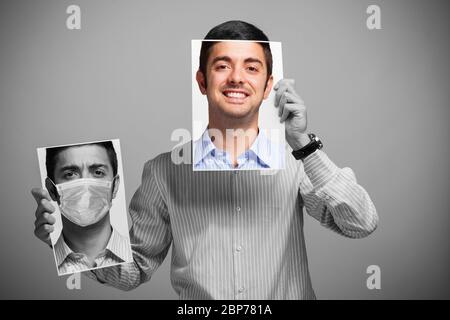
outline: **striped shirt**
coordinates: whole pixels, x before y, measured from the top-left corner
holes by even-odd
[[[171,160],[171,153],[163,153],[145,164],[141,184],[130,202],[130,213],[132,224],[130,232],[134,262],[93,271],[87,275],[103,283],[124,290],[130,290],[149,280],[164,259],[172,244],[171,275],[172,284],[181,299],[315,299],[309,273],[303,228],[303,208],[322,225],[346,237],[359,238],[367,236],[377,227],[378,217],[374,206],[366,191],[357,183],[353,171],[348,168],[339,169],[322,150],[318,150],[301,161],[296,161],[292,156],[286,157],[286,169],[277,171],[273,174],[263,174],[259,171],[193,171],[191,164],[174,164]]]
[[[94,261],[94,266],[90,264],[86,255],[82,253],[76,253],[72,251],[66,243],[62,232],[54,246],[54,251],[59,275],[64,275],[88,270],[98,268],[108,267],[120,263],[133,261],[132,254],[128,237],[124,237],[113,228],[112,229],[112,233],[105,249],[97,255]]]
[[[194,148],[193,153],[194,155],[193,162],[195,170],[222,170],[239,169],[243,170],[260,169],[280,169],[284,168],[285,150],[274,142],[268,139],[263,130],[260,130],[255,140],[249,149],[237,157],[237,164],[236,168],[232,163],[230,156],[227,152],[217,149],[211,140],[208,130],[205,130],[201,137],[193,144]]]

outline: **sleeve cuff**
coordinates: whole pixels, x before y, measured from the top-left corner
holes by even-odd
[[[328,157],[322,150],[317,150],[308,156],[303,160],[304,168],[306,174],[310,180],[315,189],[320,189],[330,181],[335,175],[339,169]]]

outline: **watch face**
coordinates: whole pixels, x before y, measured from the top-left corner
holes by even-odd
[[[317,143],[317,149],[321,149],[323,146],[323,145],[320,139],[318,139],[320,138],[314,135],[313,141],[314,141],[316,145]]]

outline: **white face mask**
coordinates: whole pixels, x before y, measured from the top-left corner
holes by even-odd
[[[59,194],[60,200],[60,211],[67,219],[76,224],[83,227],[91,225],[102,219],[110,210],[112,203],[112,189],[111,191],[112,182],[99,179],[82,178],[84,179],[77,179],[56,185],[56,188]]]

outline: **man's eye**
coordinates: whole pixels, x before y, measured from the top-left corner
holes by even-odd
[[[72,179],[76,177],[77,177],[77,173],[73,171],[66,171],[65,173],[64,171],[63,177],[66,179]]]
[[[216,68],[216,70],[224,70],[228,68],[228,66],[226,65],[217,65]]]
[[[95,176],[100,177],[101,177],[105,176],[105,172],[101,170],[95,170],[95,173],[94,171]]]
[[[258,68],[253,66],[249,66],[247,69],[251,72],[258,72]]]

